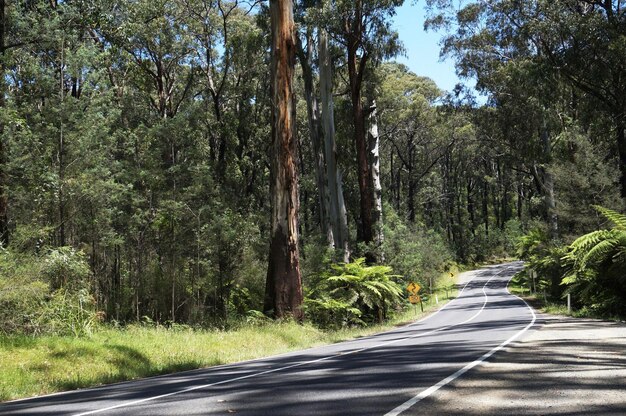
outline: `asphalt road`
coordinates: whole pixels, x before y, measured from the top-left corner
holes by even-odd
[[[511,263],[462,274],[462,290],[459,297],[437,312],[416,323],[387,332],[356,340],[263,359],[157,377],[1,404],[0,415],[230,415],[397,415],[418,409],[422,400],[490,357],[509,343],[523,336],[536,322],[535,314],[522,300],[508,293],[506,286],[512,275],[521,268],[521,263]]]

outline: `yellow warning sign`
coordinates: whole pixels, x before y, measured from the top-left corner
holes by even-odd
[[[416,304],[420,302],[420,300],[421,300],[419,295],[411,295],[409,296],[409,300],[412,304]]]
[[[413,282],[410,282],[407,287],[407,291],[415,295],[418,293],[421,288],[419,285]]]

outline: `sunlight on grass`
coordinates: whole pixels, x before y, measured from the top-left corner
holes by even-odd
[[[90,336],[80,338],[52,336],[31,337],[25,336],[0,336],[0,401],[4,401],[132,379],[253,359],[326,344],[339,342],[380,332],[414,321],[443,306],[446,301],[445,290],[440,289],[436,291],[439,301],[438,305],[434,296],[424,296],[424,313],[417,307],[410,306],[403,311],[397,311],[394,317],[386,324],[360,328],[349,328],[332,331],[324,331],[307,324],[299,324],[292,322],[278,322],[259,325],[244,325],[238,329],[229,331],[212,330],[172,329],[131,325],[125,328],[102,328]],[[441,287],[448,286],[448,295],[451,299],[458,293],[453,281],[458,277],[458,270],[454,270],[454,276],[442,275]]]

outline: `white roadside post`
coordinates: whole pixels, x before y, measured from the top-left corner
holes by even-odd
[[[571,313],[571,294],[568,293],[567,296],[567,306],[568,314]]]

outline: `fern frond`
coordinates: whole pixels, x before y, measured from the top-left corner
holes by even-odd
[[[621,245],[614,255],[613,258],[613,262],[617,264],[626,265],[626,246],[622,245]]]
[[[570,254],[576,258],[581,259],[581,252],[583,255],[587,252],[592,248],[602,241],[613,238],[613,232],[608,230],[598,230],[581,236],[574,241],[570,244],[571,252]]]
[[[617,243],[615,239],[607,239],[602,241],[601,241],[592,248],[586,253],[582,259],[581,263],[581,267],[585,268],[584,267],[589,264],[593,264],[600,263],[612,257],[614,253]]]
[[[381,292],[377,286],[376,282],[365,282],[363,287],[367,290],[377,298],[381,298],[382,296]]]
[[[610,209],[601,206],[595,205],[593,207],[606,218],[616,226],[613,228],[620,230],[626,230],[626,215]]]
[[[327,279],[327,280],[331,282],[344,283],[348,283],[348,284],[359,281],[360,280],[359,276],[348,274],[340,274],[342,275],[332,276]]]

